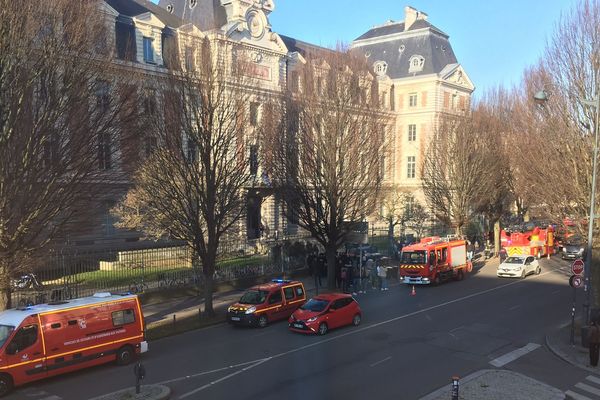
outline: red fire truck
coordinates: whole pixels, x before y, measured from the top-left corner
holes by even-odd
[[[466,240],[450,239],[442,239],[439,237],[428,237],[422,239],[419,243],[404,247],[401,254],[401,260],[399,268],[399,280],[407,284],[438,284],[446,280],[453,279],[460,280],[464,278],[466,274],[472,271],[472,263],[467,259]]]
[[[112,295],[108,293],[98,293],[93,296],[72,300],[8,310],[0,312],[0,396],[7,394],[14,387],[40,379],[53,376],[112,361],[124,366],[132,361],[136,355],[147,351],[148,346],[145,340],[143,316],[138,298],[134,295]]]
[[[537,227],[529,231],[523,232],[511,232],[510,234],[505,231],[501,231],[501,241],[502,245],[506,250],[508,256],[525,255],[535,256],[538,258],[549,255],[554,254],[555,247],[554,238],[554,232],[552,227],[548,225],[548,228],[544,229]]]

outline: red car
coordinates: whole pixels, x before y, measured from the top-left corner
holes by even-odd
[[[348,294],[332,293],[330,294],[325,294],[314,297],[304,304],[291,315],[288,321],[290,330],[302,333],[315,333],[321,335],[325,335],[329,330],[351,324],[356,326],[360,324],[362,312],[356,300]]]

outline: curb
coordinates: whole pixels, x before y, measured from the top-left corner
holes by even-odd
[[[170,399],[171,389],[164,385],[141,385],[140,395],[135,393],[135,387],[132,387],[115,392],[93,398],[88,400],[164,400]]]
[[[582,369],[595,374],[598,374],[598,369],[593,368],[576,362],[572,360],[569,356],[559,349],[552,343],[550,339],[550,335],[545,335],[545,342],[546,346],[553,354],[567,363],[578,368]]]
[[[433,400],[445,394],[450,393],[450,384],[442,387],[432,392],[425,396],[420,398],[419,400]],[[481,376],[490,371],[495,371],[491,370],[483,369],[485,370],[480,370],[470,374],[465,377],[461,378],[460,381],[461,385],[469,382]]]
[[[553,396],[546,399],[547,400],[562,400],[566,398],[564,393],[560,391],[560,390],[545,383],[529,377],[520,373],[513,371],[501,369],[483,369],[470,374],[460,380],[461,387],[462,386],[488,373],[502,373],[519,377],[530,381],[534,381],[541,386],[546,388],[550,392],[554,392]],[[446,385],[427,395],[418,400],[434,400],[443,396],[448,397],[451,390],[450,385]]]

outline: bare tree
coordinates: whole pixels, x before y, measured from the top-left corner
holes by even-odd
[[[96,195],[108,179],[107,170],[111,170],[111,179],[118,179],[112,167],[117,161],[112,151],[120,123],[126,118],[126,93],[118,83],[125,73],[111,67],[112,53],[107,45],[107,24],[100,11],[100,1],[83,1],[53,0],[40,5],[38,1],[25,0],[17,2],[1,1],[0,9],[0,310],[11,306],[11,278],[31,267],[32,258],[49,242],[64,232],[66,227],[92,206]]]
[[[411,217],[408,222],[407,227],[414,231],[417,238],[422,238],[426,228],[426,222],[430,219],[430,215],[427,211],[425,207],[419,202],[415,200],[411,207],[411,211],[410,213]]]
[[[312,55],[309,62],[293,73],[299,79],[293,84],[280,119],[284,122],[273,133],[269,140],[272,150],[267,167],[278,193],[284,201],[288,217],[311,234],[326,250],[328,269],[328,287],[335,288],[335,251],[343,244],[348,233],[356,228],[358,223],[374,212],[381,183],[381,156],[384,146],[388,117],[379,106],[376,81],[368,71],[367,66],[342,50]]]
[[[493,140],[495,131],[490,128],[489,123],[484,114],[476,110],[465,115],[447,116],[440,121],[427,151],[427,155],[422,167],[422,184],[426,199],[440,221],[454,227],[457,235],[463,235],[463,228],[482,205],[489,202],[489,194],[493,192],[497,172],[493,154],[497,149]]]
[[[395,226],[400,226],[401,231],[401,235],[403,235],[406,228],[412,217],[412,212],[415,202],[415,198],[413,194],[405,191],[397,190],[390,190],[383,194],[382,195],[382,208],[378,216],[382,220],[386,222],[388,226],[388,236],[392,245],[394,241]]]
[[[247,124],[250,93],[245,89],[247,81],[242,50],[238,52],[226,42],[220,40],[196,39],[192,45],[188,42],[188,54],[192,48],[196,58],[195,65],[187,65],[185,69],[173,69],[165,79],[159,78],[154,83],[163,95],[164,116],[157,114],[150,121],[157,139],[157,146],[135,175],[134,186],[115,212],[121,219],[121,226],[138,229],[155,238],[167,237],[185,242],[202,265],[204,280],[205,313],[210,316],[214,315],[212,297],[215,266],[221,239],[235,227],[245,212],[245,190],[252,182],[247,144],[244,130]],[[237,56],[236,63],[231,63],[232,54]]]
[[[520,154],[523,158],[519,168],[528,180],[528,186],[521,185],[522,191],[531,199],[535,200],[532,205],[539,213],[561,223],[566,216],[575,222],[582,237],[587,234],[591,196],[595,122],[595,108],[587,106],[584,101],[598,98],[600,81],[600,3],[595,0],[583,0],[561,17],[539,64],[525,72],[519,106],[514,116],[520,129],[514,134],[521,145]],[[598,272],[599,258],[598,224],[594,221],[593,265],[591,269],[593,302],[592,307],[600,308],[600,276]],[[551,96],[544,105],[534,104],[533,95],[543,89]],[[594,202],[598,207],[598,198]]]

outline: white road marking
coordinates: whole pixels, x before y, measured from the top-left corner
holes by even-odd
[[[589,385],[582,383],[578,383],[574,386],[577,388],[585,391],[589,393],[593,394],[597,396],[600,396],[600,389],[598,389]]]
[[[390,357],[388,357],[384,359],[370,365],[370,367],[373,367],[382,363],[388,361],[392,359],[391,355]]]
[[[569,390],[565,392],[565,395],[574,400],[594,400],[586,396],[584,396],[570,390]]]
[[[521,307],[521,305],[517,305],[512,307],[508,310],[510,311],[515,310]]]
[[[452,333],[463,328],[464,328],[464,326],[460,326],[456,328],[455,328],[448,332]]]
[[[208,371],[206,371],[183,377],[176,378],[155,383],[161,385],[172,383],[189,379],[210,374],[225,371],[231,369],[237,368],[248,365],[253,364],[266,360],[266,358],[262,358],[264,359],[260,359],[242,363],[216,369]]]
[[[357,334],[382,326],[424,313],[456,303],[461,302],[479,296],[506,288],[514,285],[526,283],[553,272],[554,271],[548,271],[540,274],[533,278],[526,281],[520,280],[507,283],[503,285],[488,289],[445,302],[383,321],[356,329],[324,339],[277,354],[259,361],[255,364],[220,379],[219,380],[203,386],[191,392],[186,393],[178,398],[182,399],[205,389],[215,384],[223,381],[264,363],[265,362],[282,357],[343,338],[347,336]]]
[[[267,358],[254,364],[233,373],[225,376],[219,379],[194,390],[186,393],[179,397],[179,399],[183,399],[214,385],[231,378],[237,375],[242,373],[270,360],[272,358]]]
[[[556,290],[551,293],[552,294],[557,294],[561,292],[563,290]]]
[[[600,378],[591,375],[586,377],[586,380],[588,380],[594,383],[599,384],[600,384]]]
[[[510,352],[491,361],[490,364],[496,367],[501,367],[534,350],[542,346],[538,344],[533,343],[529,343],[529,344],[525,346]]]

